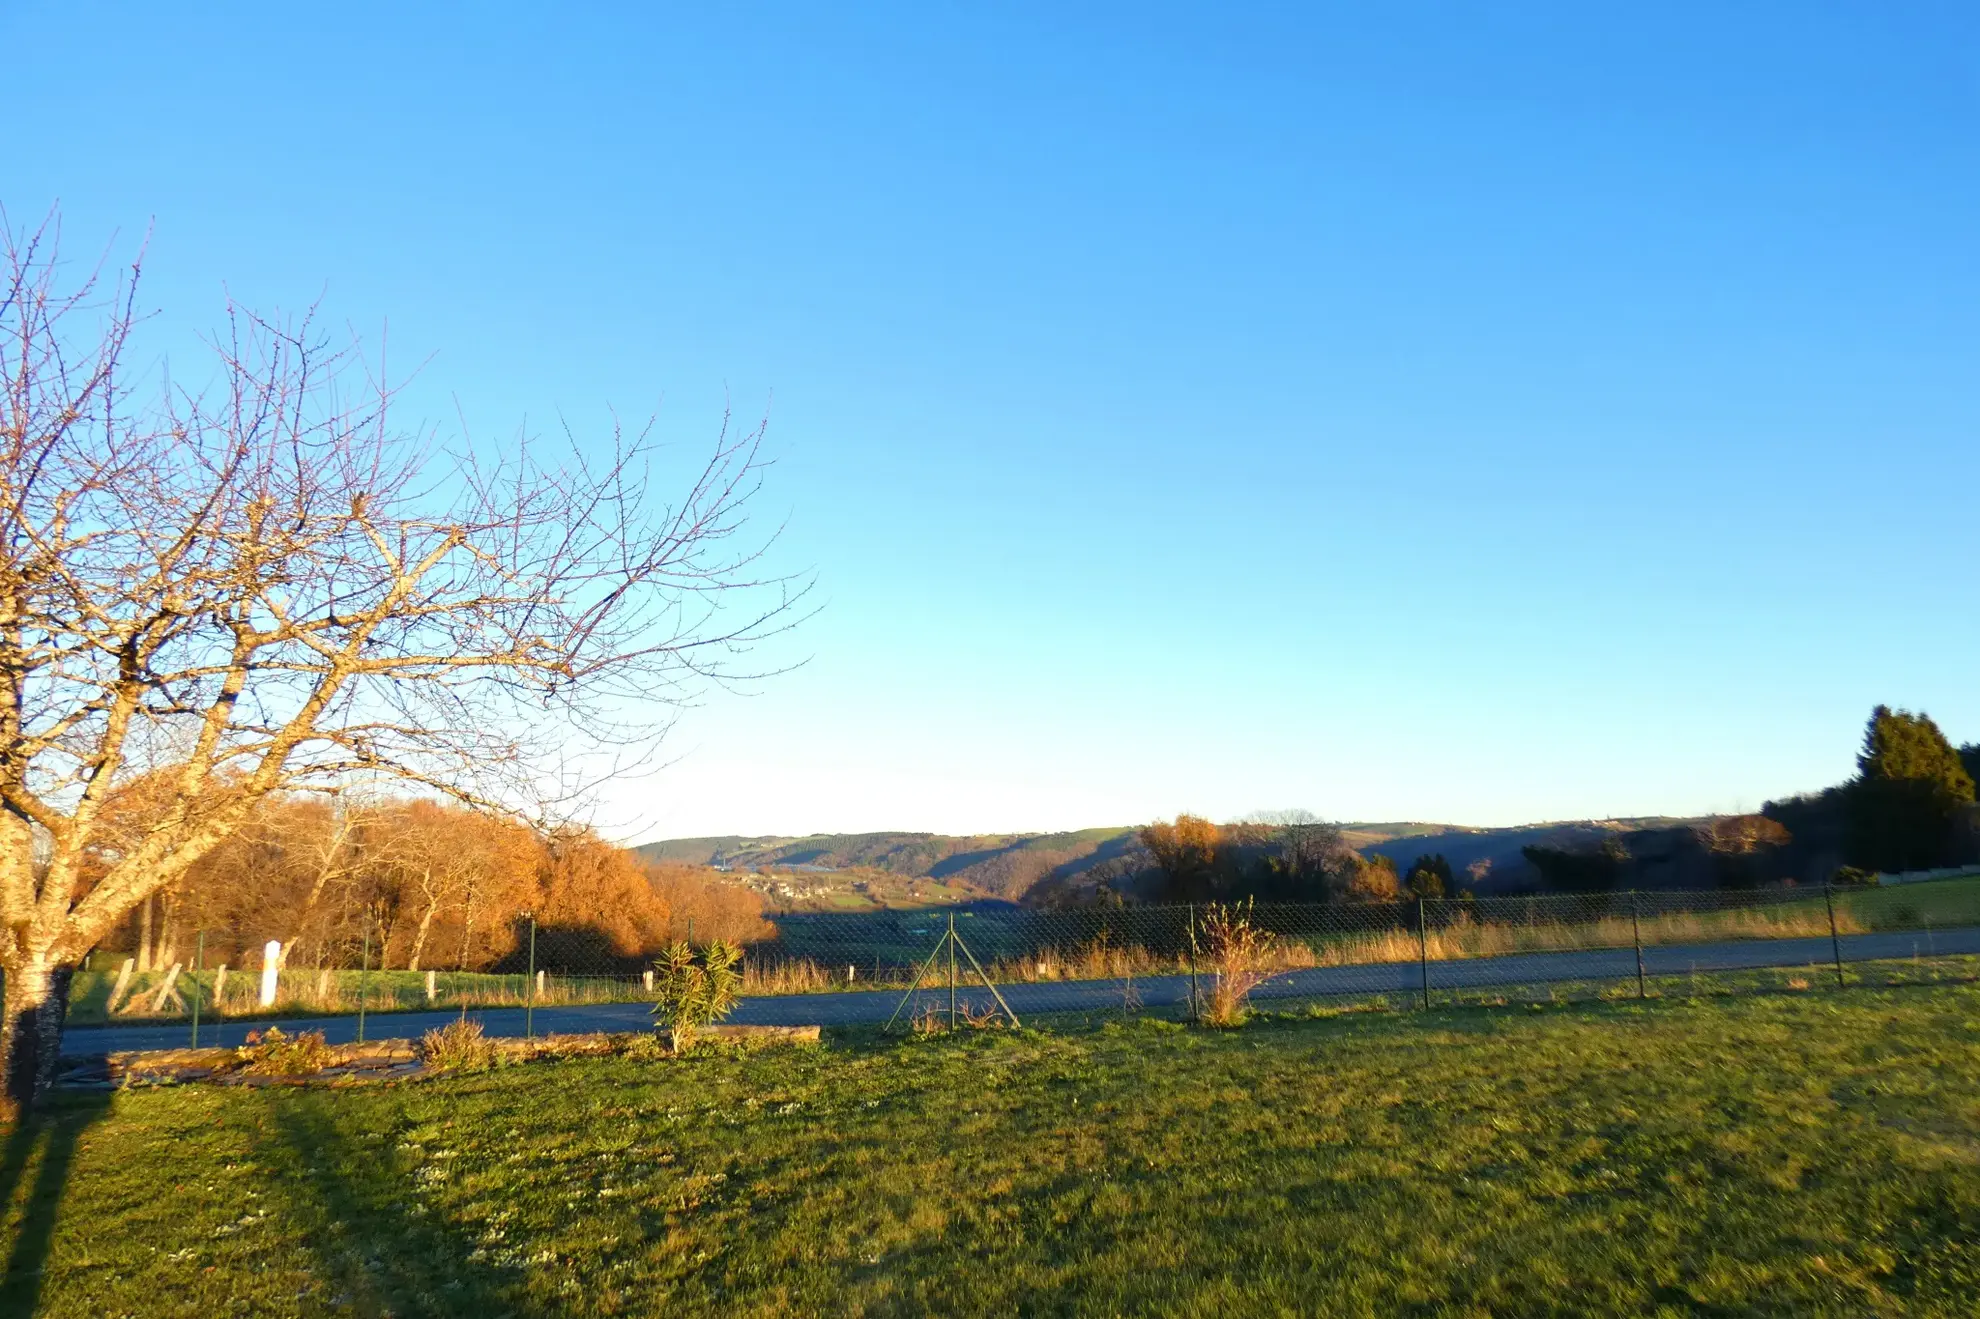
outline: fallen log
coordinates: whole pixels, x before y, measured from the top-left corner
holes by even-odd
[[[799,1026],[757,1025],[716,1025],[696,1028],[686,1034],[687,1041],[718,1040],[738,1042],[765,1042],[814,1043],[820,1041],[822,1029],[819,1025]],[[674,1047],[674,1031],[664,1029],[661,1034],[670,1047]]]

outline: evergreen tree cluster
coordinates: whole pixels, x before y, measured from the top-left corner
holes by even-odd
[[[1876,706],[1866,727],[1856,775],[1845,787],[1845,853],[1851,865],[1887,872],[1926,869],[1956,861],[1962,826],[1975,801],[1975,780],[1960,749],[1956,749],[1929,715]]]
[[[1418,898],[1439,898],[1454,894],[1454,877],[1451,865],[1441,853],[1420,855],[1413,863],[1404,878],[1403,886],[1411,896]]]

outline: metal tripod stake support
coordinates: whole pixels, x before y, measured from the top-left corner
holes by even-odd
[[[959,1020],[958,990],[959,984],[958,952],[963,957],[1015,1029],[1021,1029],[1021,1022],[969,948],[955,931],[954,915],[950,914],[943,934],[922,964],[883,1030],[883,1034],[892,1032],[895,1024],[921,987],[929,972],[937,966],[946,950],[948,957],[949,1023],[951,1031],[955,1029]]]

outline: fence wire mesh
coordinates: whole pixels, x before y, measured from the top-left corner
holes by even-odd
[[[745,948],[743,1001],[730,1020],[742,1024],[904,1025],[986,1024],[1009,1014],[1028,1025],[1146,1013],[1186,1019],[1249,1010],[1281,1012],[1715,994],[1971,979],[1980,971],[1980,877],[1890,887],[1603,893],[1348,904],[1182,904],[1044,911],[1007,905],[772,916],[777,934]],[[367,956],[263,972],[259,953],[214,934],[174,967],[137,972],[128,959],[104,958],[79,976],[71,994],[71,1025],[205,1022],[207,1027],[272,1018],[474,1011],[494,1033],[637,1029],[653,996],[647,961],[583,944],[521,938],[516,952],[493,967],[425,970],[376,966]],[[373,1033],[403,1033],[408,1026],[377,1023]]]

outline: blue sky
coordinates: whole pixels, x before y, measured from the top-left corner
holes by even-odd
[[[582,437],[655,406],[685,456],[709,437],[725,403],[771,418],[779,563],[816,570],[824,612],[765,658],[809,663],[750,694],[715,694],[676,727],[666,771],[612,788],[599,818],[624,836],[874,829],[1039,830],[1301,804],[1331,818],[1475,822],[1732,810],[1843,778],[1872,703],[1927,708],[1957,740],[1980,740],[1980,134],[1980,11],[1969,5],[799,6],[194,6],[11,4],[0,11],[17,132],[0,149],[0,196],[19,222],[60,198],[73,249],[154,224],[148,288],[161,349],[215,322],[224,289],[261,308],[314,301],[422,368],[402,415],[494,435],[565,416]]]

